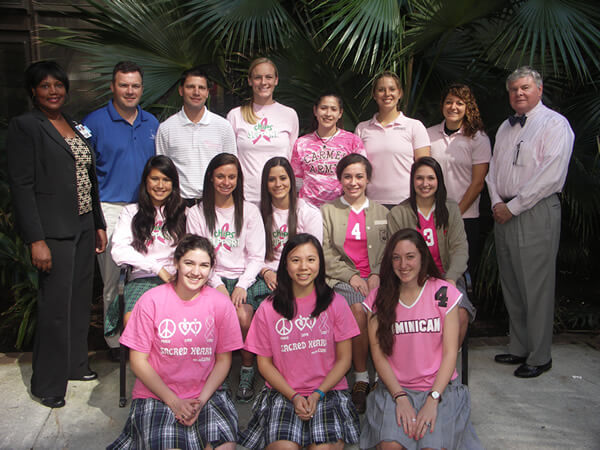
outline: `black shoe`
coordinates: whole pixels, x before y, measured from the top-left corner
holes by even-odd
[[[47,407],[52,408],[61,408],[65,406],[65,402],[64,397],[56,396],[54,397],[47,397],[41,398],[41,404],[42,404]]]
[[[114,348],[109,348],[108,353],[108,357],[110,361],[118,363],[120,362],[120,350],[119,346]]]
[[[503,364],[511,364],[509,365],[524,364],[526,361],[526,357],[521,357],[516,355],[510,354],[499,354],[494,357],[495,362]]]
[[[98,374],[95,372],[89,369],[88,373],[85,374],[79,377],[68,378],[70,379],[68,380],[79,381],[90,381],[95,380],[98,378]]]
[[[536,366],[532,366],[524,363],[515,370],[514,375],[520,378],[532,378],[540,376],[543,373],[551,369],[552,367],[552,359],[547,363],[542,365]]]

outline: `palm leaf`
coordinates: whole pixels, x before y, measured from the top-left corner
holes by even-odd
[[[598,52],[600,45],[600,7],[595,0],[584,1],[580,0],[512,0],[513,10],[503,16],[500,22],[502,30],[486,52],[491,55],[494,62],[507,68],[527,64],[533,66],[541,66],[542,72],[551,73],[558,77],[564,73],[570,78],[576,76],[582,80],[592,78],[592,71],[600,67]]]
[[[280,1],[274,0],[191,0],[185,4],[186,13],[180,20],[193,25],[195,29],[194,36],[198,39],[203,39],[207,37],[209,41],[220,42],[227,53],[238,52],[242,54],[270,53],[277,49],[286,47],[294,35],[298,33],[295,22]]]

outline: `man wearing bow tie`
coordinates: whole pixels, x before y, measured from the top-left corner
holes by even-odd
[[[495,361],[504,364],[519,364],[513,375],[523,378],[537,377],[552,367],[551,350],[555,293],[555,265],[559,245],[561,214],[559,194],[565,181],[574,140],[574,134],[566,118],[545,106],[541,101],[543,88],[541,75],[530,67],[521,67],[513,72],[506,81],[510,104],[516,114],[502,123],[498,130],[489,172],[486,178],[495,222],[494,232],[500,279],[505,303],[509,316],[510,339],[507,354],[496,355]]]

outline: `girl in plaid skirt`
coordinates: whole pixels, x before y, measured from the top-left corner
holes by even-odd
[[[239,442],[242,446],[253,449],[298,448],[306,447],[328,449],[342,449],[345,443],[353,444],[358,441],[358,416],[348,393],[345,375],[351,364],[351,339],[359,333],[359,329],[345,300],[325,284],[325,271],[322,247],[314,236],[302,233],[290,238],[284,248],[277,273],[277,286],[273,295],[260,305],[248,333],[245,346],[246,350],[257,354],[258,367],[266,382],[265,388],[256,399],[248,428],[241,433]]]
[[[228,297],[206,285],[215,261],[214,249],[207,239],[196,235],[186,235],[175,249],[176,281],[159,286],[146,292],[135,305],[129,323],[120,339],[121,343],[129,347],[131,368],[137,377],[132,394],[133,399],[129,416],[123,432],[108,448],[113,449],[159,449],[167,448],[194,449],[217,448],[223,450],[234,450],[237,433],[237,414],[232,401],[227,393],[217,390],[225,378],[231,366],[231,352],[242,347],[242,338],[234,307]]]

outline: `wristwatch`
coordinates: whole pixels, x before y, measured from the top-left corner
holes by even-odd
[[[429,395],[432,399],[437,400],[440,402],[442,401],[441,395],[439,392],[435,391],[430,391]]]

